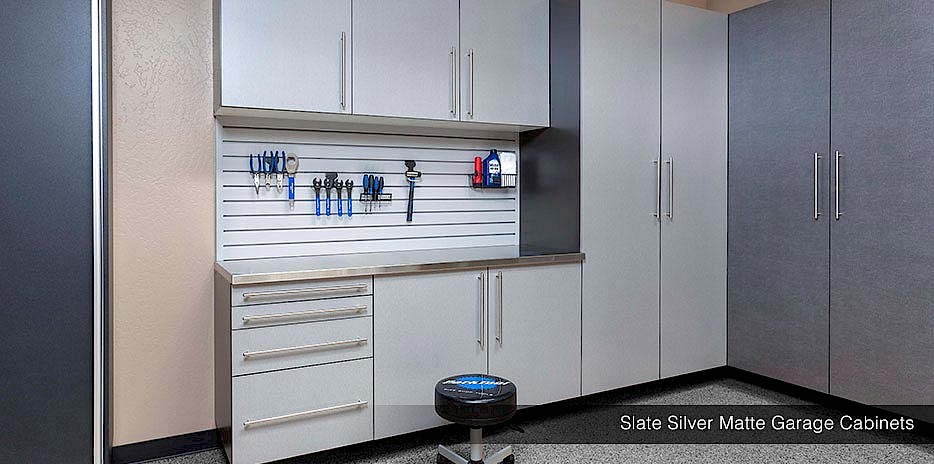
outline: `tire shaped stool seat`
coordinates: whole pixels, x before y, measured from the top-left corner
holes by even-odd
[[[497,425],[506,422],[515,415],[517,408],[517,390],[513,383],[503,378],[485,374],[463,374],[443,379],[436,384],[434,397],[436,413],[442,418],[452,422],[470,427],[470,458],[466,459],[444,446],[439,445],[437,463],[442,464],[514,464],[512,447],[508,446],[483,459],[482,427]]]

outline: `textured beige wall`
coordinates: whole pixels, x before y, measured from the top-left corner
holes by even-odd
[[[679,3],[699,8],[707,8],[708,0],[671,0],[675,3]]]
[[[770,0],[707,0],[707,8],[713,10],[725,13],[730,13],[744,9]]]
[[[112,20],[113,32],[113,290],[114,446],[213,428],[213,389],[212,266],[214,259],[214,130],[212,112],[211,0],[113,0]]]

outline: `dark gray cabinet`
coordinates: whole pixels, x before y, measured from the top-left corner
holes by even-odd
[[[828,320],[830,159],[829,152],[830,0],[777,0],[730,16],[729,102],[728,339],[728,365],[821,391],[828,391]]]
[[[830,391],[836,395],[868,404],[934,404],[934,241],[934,205],[930,195],[934,169],[934,20],[934,1],[910,0],[895,2],[871,2],[856,0],[833,1],[832,97],[832,145],[843,157],[839,159],[840,183],[832,202],[839,196],[840,219],[831,222]]]

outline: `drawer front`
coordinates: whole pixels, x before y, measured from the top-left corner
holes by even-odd
[[[266,304],[233,307],[231,312],[232,316],[231,326],[233,330],[270,326],[356,317],[372,315],[372,295],[365,296]]]
[[[372,317],[357,318],[233,331],[231,340],[232,350],[232,372],[234,376],[290,368],[370,357],[372,356]]]
[[[359,278],[319,280],[275,284],[240,286],[231,288],[231,302],[233,306],[286,302],[293,301],[312,300],[341,297],[367,295],[372,294],[372,277],[357,277]]]
[[[366,359],[234,378],[232,395],[233,405],[232,418],[233,464],[250,464],[271,461],[370,440],[373,436],[372,387],[372,359]]]

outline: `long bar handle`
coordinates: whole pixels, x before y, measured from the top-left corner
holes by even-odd
[[[347,285],[323,287],[315,287],[294,289],[258,292],[246,292],[241,295],[244,300],[256,298],[279,296],[286,296],[304,294],[317,294],[338,293],[359,290],[365,291],[369,288],[367,284],[355,284],[353,285]]]
[[[656,167],[656,195],[655,210],[653,214],[657,222],[661,222],[661,170],[662,172],[661,164],[659,159],[654,159],[653,163]]]
[[[468,72],[469,70],[468,79],[468,87],[469,97],[468,102],[469,104],[467,113],[469,118],[473,120],[474,114],[474,50],[470,49],[467,54],[468,60]]]
[[[669,221],[673,221],[673,198],[674,194],[673,177],[673,158],[669,157],[666,163],[668,165],[669,177],[669,187],[668,192],[669,198],[668,207],[668,211],[665,215],[668,217]]]
[[[331,414],[366,407],[369,401],[360,400],[355,402],[346,404],[290,414],[255,420],[248,420],[243,422],[243,428],[254,427],[284,422],[297,420]]]
[[[346,33],[342,31],[340,36],[341,54],[341,73],[340,77],[341,81],[340,86],[340,105],[342,111],[346,109],[346,37]]]
[[[484,302],[486,298],[484,275],[482,273],[478,275],[479,287],[479,335],[477,339],[481,351],[483,351],[485,344],[484,340],[485,336],[485,306]]]
[[[498,308],[499,312],[498,319],[496,340],[502,348],[503,345],[503,318],[504,314],[503,295],[504,286],[503,281],[503,275],[502,271],[498,271],[496,277],[498,281]]]
[[[360,345],[365,344],[369,341],[365,338],[358,338],[356,339],[322,343],[291,347],[257,351],[245,352],[242,355],[244,359],[248,359],[256,357],[268,356],[285,355],[308,351],[336,349],[352,345]]]
[[[360,305],[356,306],[319,310],[301,311],[297,312],[281,313],[266,315],[251,315],[243,316],[242,320],[245,324],[253,322],[261,322],[273,320],[313,317],[325,316],[334,314],[351,313],[360,313],[367,309],[367,305]]]
[[[840,177],[840,160],[843,156],[839,151],[835,151],[835,196],[835,220],[840,220],[842,213],[840,207],[840,190],[841,186]]]
[[[451,47],[452,75],[451,102],[451,115],[456,117],[458,112],[458,79],[457,66],[458,56],[456,47]]]
[[[819,210],[819,162],[822,158],[819,153],[814,153],[813,168],[814,197],[813,210],[813,219],[818,221],[822,214]]]

